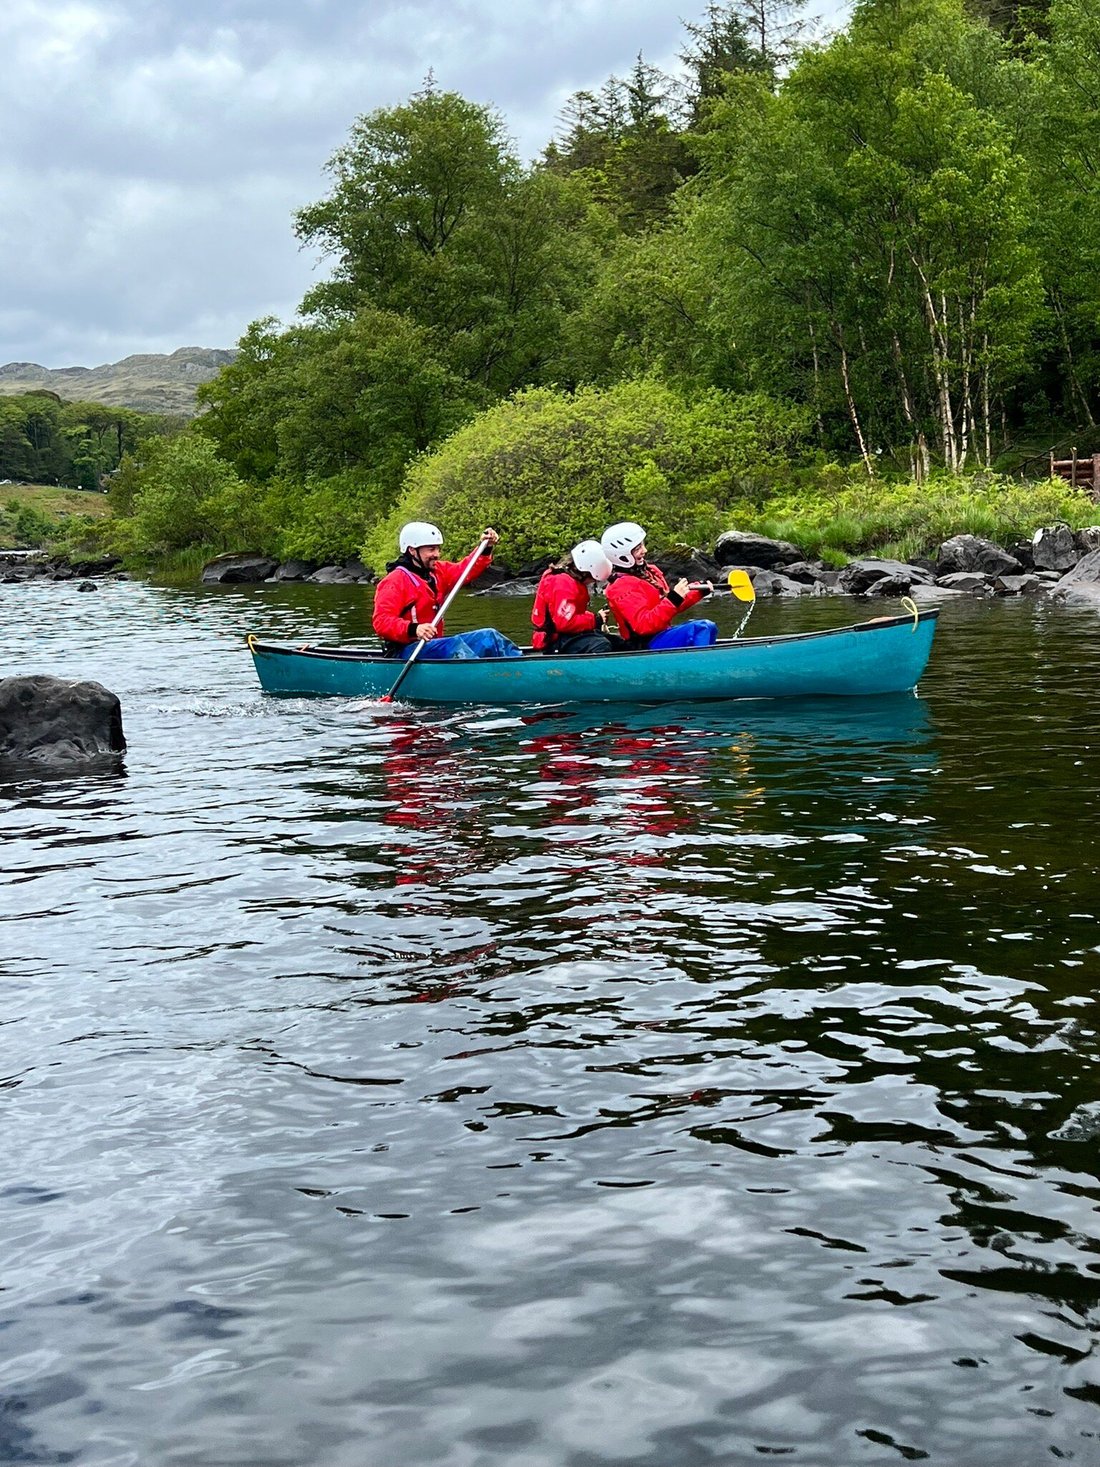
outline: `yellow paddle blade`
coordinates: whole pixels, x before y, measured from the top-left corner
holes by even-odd
[[[755,601],[755,591],[751,580],[746,571],[739,569],[734,569],[729,572],[727,579],[731,591],[736,598],[742,601],[751,602]]]

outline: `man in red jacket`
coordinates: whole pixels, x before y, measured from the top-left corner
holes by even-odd
[[[489,548],[479,556],[476,550],[459,563],[441,560],[442,533],[436,526],[422,522],[409,522],[399,533],[399,556],[376,587],[372,623],[388,657],[407,659],[418,642],[426,643],[418,657],[430,660],[522,655],[516,646],[494,629],[486,628],[446,637],[442,620],[436,621],[441,606],[469,563],[474,561],[466,582],[476,579],[491,563],[492,549],[500,537],[492,527],[483,532]]]
[[[548,654],[606,653],[615,650],[619,639],[611,640],[605,629],[606,612],[601,611],[598,618],[589,608],[590,589],[598,582],[606,581],[612,574],[612,567],[597,541],[588,540],[574,547],[570,554],[544,572],[537,588],[530,620],[536,629],[532,639],[532,649]]]
[[[633,522],[624,522],[611,526],[602,536],[601,547],[615,568],[605,592],[628,650],[712,645],[717,637],[716,623],[708,620],[692,620],[675,627],[670,624],[678,613],[695,605],[714,590],[710,582],[695,586],[682,577],[670,588],[662,572],[646,561],[645,529]]]

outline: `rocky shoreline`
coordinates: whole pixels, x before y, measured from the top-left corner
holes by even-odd
[[[667,576],[713,581],[717,592],[725,592],[726,572],[742,567],[751,577],[757,596],[842,595],[883,599],[906,597],[923,604],[959,597],[1047,596],[1057,600],[1100,607],[1100,525],[1074,531],[1062,523],[1037,529],[1031,540],[1004,547],[974,535],[960,534],[942,542],[934,555],[905,562],[873,557],[854,557],[841,569],[810,559],[794,544],[732,529],[720,535],[711,552],[684,549],[658,558]],[[370,584],[375,577],[359,559],[325,565],[299,560],[281,562],[256,553],[230,553],[216,557],[202,569],[203,585],[299,582],[317,584]],[[128,579],[118,560],[70,561],[36,552],[0,550],[0,585],[36,580],[79,581],[78,590],[94,590],[99,579]],[[550,558],[513,570],[493,564],[470,594],[531,595]]]

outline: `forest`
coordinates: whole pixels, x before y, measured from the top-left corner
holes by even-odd
[[[628,74],[572,96],[539,159],[525,165],[494,108],[438,88],[431,76],[404,104],[363,114],[327,165],[324,195],[295,214],[295,235],[329,262],[291,323],[259,319],[244,332],[235,361],[199,390],[202,411],[187,432],[122,441],[107,535],[122,554],[152,558],[241,547],[321,561],[361,554],[376,568],[392,555],[395,526],[406,518],[435,518],[459,549],[489,520],[502,531],[509,564],[555,552],[618,517],[642,519],[656,544],[702,543],[726,526],[781,528],[836,554],[890,543],[913,554],[936,526],[1020,535],[1051,514],[1081,524],[1098,515],[1085,496],[1047,482],[1048,449],[1100,450],[1100,248],[1094,223],[1100,212],[1100,6],[1096,0],[1056,0],[1032,6],[953,0],[860,0],[842,32],[812,42],[799,6],[779,0],[731,0],[684,24],[680,70],[667,76],[638,55]]]

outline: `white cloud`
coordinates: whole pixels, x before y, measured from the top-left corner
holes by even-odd
[[[5,84],[0,94],[0,361],[34,360],[48,366],[89,365],[136,351],[233,344],[249,321],[264,314],[289,317],[316,274],[293,237],[292,212],[325,193],[324,165],[360,114],[404,100],[432,69],[439,85],[498,108],[525,158],[535,157],[553,133],[561,104],[573,92],[627,71],[639,49],[656,65],[671,66],[682,41],[681,8],[664,0],[304,0],[74,0],[49,7],[36,0],[5,0],[0,9],[0,52],[5,58]]]

